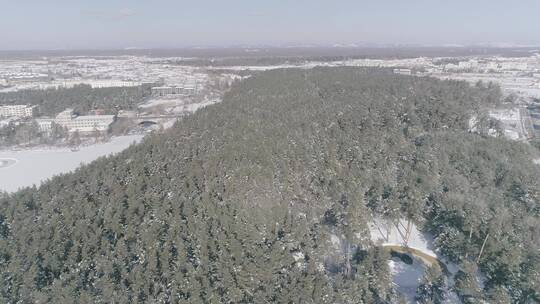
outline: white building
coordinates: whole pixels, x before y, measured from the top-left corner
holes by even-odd
[[[13,117],[18,118],[33,117],[35,109],[35,106],[19,105],[3,105],[1,106],[0,107],[0,117]]]
[[[412,73],[411,69],[397,68],[392,71],[396,74],[407,75],[412,75]]]
[[[40,132],[50,133],[52,130],[52,124],[54,121],[54,119],[48,118],[39,118],[41,119],[36,119],[36,122],[38,126]]]
[[[165,96],[173,94],[174,91],[172,87],[163,86],[161,87],[155,87],[151,88],[152,94],[152,96],[157,97]]]
[[[510,61],[508,62],[503,62],[501,65],[502,69],[505,70],[513,70],[526,71],[528,68],[528,64],[525,62],[518,62]]]
[[[470,59],[472,60],[464,61],[460,61],[458,64],[459,69],[474,69],[478,67],[478,61],[476,60]]]
[[[187,84],[189,85],[179,86],[170,86],[154,87],[151,89],[153,98],[154,97],[161,97],[173,95],[182,95],[187,96],[196,94],[198,90],[198,88],[197,84]]]
[[[55,120],[55,123],[67,128],[69,132],[91,132],[96,131],[103,132],[107,131],[109,127],[114,121],[115,115],[91,115],[79,116],[75,115],[72,109],[66,109],[66,110],[58,114]]]
[[[491,61],[487,63],[486,68],[489,70],[498,71],[499,69],[500,68],[498,63],[493,61]]]
[[[450,71],[452,71],[459,70],[459,66],[455,64],[451,63],[449,63],[445,65],[445,70]]]
[[[72,109],[66,109],[66,110],[58,114],[54,121],[57,124],[63,127],[67,128],[68,132],[72,133],[73,132],[88,133],[96,131],[101,132],[106,132],[115,119],[115,115],[89,115],[79,116],[75,115]],[[44,127],[49,123],[44,120],[42,123]]]
[[[131,81],[111,80],[93,80],[88,82],[88,84],[92,86],[92,88],[100,88],[119,87],[132,87],[139,86],[142,84],[139,82]],[[85,83],[87,82],[82,82]]]
[[[122,118],[136,118],[138,115],[139,114],[135,111],[125,110],[121,110],[119,111],[118,112],[117,117]]]

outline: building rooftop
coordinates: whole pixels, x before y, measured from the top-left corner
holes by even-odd
[[[78,116],[73,119],[114,119],[114,115],[81,115],[83,116]]]

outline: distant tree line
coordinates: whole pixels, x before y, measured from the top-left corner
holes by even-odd
[[[283,65],[287,64],[296,65],[304,64],[310,62],[316,61],[321,62],[330,62],[342,60],[352,59],[351,57],[343,56],[275,56],[267,57],[262,56],[258,57],[235,57],[213,58],[195,58],[191,59],[169,60],[167,63],[186,66],[211,66],[215,67],[238,66],[262,66]]]
[[[41,132],[38,124],[34,121],[28,121],[24,123],[14,123],[12,122],[0,128],[0,148],[3,148],[13,146],[27,146],[43,144],[51,145],[60,143],[66,140],[69,136],[68,130],[60,125],[53,123],[50,133]]]
[[[28,148],[41,145],[54,146],[64,146],[77,147],[82,143],[81,134],[77,131],[70,133],[67,128],[53,122],[50,131],[48,132],[41,131],[38,125],[35,121],[30,120],[23,123],[10,123],[6,126],[0,127],[0,149],[15,147],[20,148]],[[83,136],[87,139],[91,139],[96,142],[107,139],[108,134],[104,134],[101,132],[96,130]]]
[[[101,109],[110,114],[115,114],[119,109],[129,110],[136,109],[137,105],[141,103],[151,96],[151,89],[152,85],[148,84],[134,87],[93,88],[89,85],[77,85],[72,88],[51,88],[43,90],[24,90],[13,92],[0,93],[0,104],[27,104],[39,106],[40,115],[53,116],[67,108],[72,108],[77,112],[84,114],[91,110],[97,109]]]

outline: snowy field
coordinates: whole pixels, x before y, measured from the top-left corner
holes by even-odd
[[[59,149],[53,149],[10,151],[0,151],[0,191],[12,192],[22,187],[37,185],[46,180],[56,175],[69,172],[84,164],[88,163],[100,157],[119,152],[125,149],[134,142],[138,142],[142,139],[143,135],[113,137],[108,143],[99,144],[83,147],[78,151],[73,152],[67,148]]]

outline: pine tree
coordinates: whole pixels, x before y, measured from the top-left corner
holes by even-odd
[[[417,290],[416,300],[420,303],[440,304],[444,302],[445,296],[445,291],[447,287],[446,279],[440,269],[439,265],[433,265],[428,268]]]

